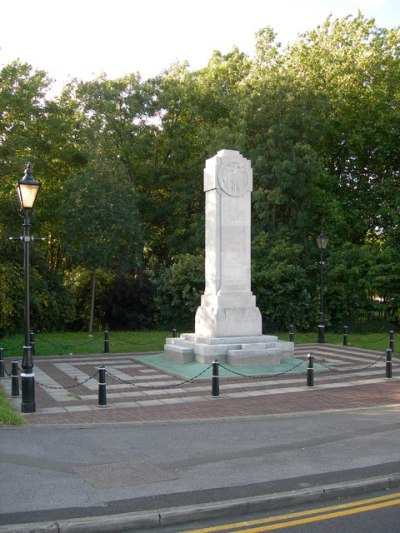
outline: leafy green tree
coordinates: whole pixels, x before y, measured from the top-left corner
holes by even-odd
[[[143,189],[143,193],[155,203],[156,209],[145,219],[149,221],[149,250],[158,258],[160,264],[169,263],[177,254],[196,253],[204,248],[204,209],[203,172],[205,161],[222,148],[239,149],[242,138],[242,131],[238,122],[240,117],[237,111],[240,100],[243,96],[242,82],[250,69],[250,62],[247,57],[234,48],[231,53],[224,55],[216,51],[205,68],[193,73],[188,70],[187,65],[176,65],[157,79],[157,103],[160,119],[160,130],[156,137],[154,174],[151,188]]]
[[[151,123],[154,113],[154,90],[152,82],[141,82],[139,75],[133,74],[116,80],[110,80],[103,76],[91,82],[79,83],[73,88],[72,92],[80,104],[80,110],[84,117],[84,124],[88,149],[96,151],[95,157],[119,163],[121,174],[124,170],[125,178],[133,190],[137,190],[148,171],[147,167],[153,156],[152,144],[158,128]]]
[[[376,228],[380,227],[385,231],[391,231],[390,223],[385,228],[385,218],[381,215],[390,211],[393,206],[393,193],[398,191],[399,158],[397,149],[398,141],[399,107],[400,29],[388,30],[376,27],[373,19],[367,21],[360,12],[357,16],[337,20],[327,19],[325,23],[305,35],[294,44],[287,59],[287,68],[296,78],[296,82],[307,90],[311,89],[318,98],[326,97],[327,104],[321,110],[320,116],[325,125],[319,140],[314,146],[329,171],[336,179],[335,195],[343,207],[336,228],[345,239],[351,242],[364,242],[367,236],[377,235]]]
[[[175,257],[172,265],[164,270],[164,271],[155,281],[156,288],[155,305],[155,318],[157,325],[171,329],[172,327],[188,328],[189,331],[193,331],[195,315],[197,308],[200,304],[201,295],[204,291],[204,255],[196,255],[185,254]]]
[[[60,309],[65,308],[65,324],[82,324],[83,309],[93,328],[94,310],[98,322],[145,325],[151,322],[152,285],[157,286],[156,305],[157,320],[171,327],[171,322],[191,323],[203,285],[204,213],[203,170],[205,161],[222,148],[235,149],[251,160],[254,173],[253,210],[253,286],[266,323],[287,328],[290,321],[303,328],[312,327],[318,317],[318,273],[314,238],[323,227],[330,237],[326,271],[326,316],[330,325],[380,314],[391,320],[398,320],[399,299],[396,287],[400,246],[399,163],[400,29],[381,29],[360,14],[336,20],[331,17],[284,49],[271,28],[262,28],[256,36],[256,54],[253,60],[235,48],[226,55],[215,50],[205,68],[192,72],[185,63],[175,65],[153,80],[142,81],[137,73],[112,81],[104,76],[90,82],[72,81],[59,98],[49,98],[50,81],[45,74],[17,61],[0,69],[0,251],[2,255],[0,329],[19,323],[21,302],[16,291],[5,284],[17,278],[21,268],[21,247],[6,238],[16,233],[17,213],[14,185],[30,160],[36,177],[44,186],[35,208],[34,233],[46,237],[46,243],[35,245],[32,257],[33,308],[47,329],[60,324]],[[144,301],[129,307],[128,302],[142,289]]]
[[[307,330],[316,323],[316,318],[318,314],[316,287],[314,280],[316,275],[316,268],[304,259],[306,247],[299,244],[292,243],[281,231],[279,235],[273,234],[260,233],[253,243],[252,282],[252,287],[257,299],[257,303],[263,318],[264,327],[271,331],[283,330],[288,331],[290,324],[294,324],[298,329]]]
[[[400,297],[398,287],[399,272],[398,261],[399,256],[398,251],[390,247],[383,246],[379,243],[375,242],[357,246],[348,243],[344,244],[341,248],[331,249],[327,255],[326,274],[326,302],[329,310],[328,321],[334,325],[358,325],[366,321],[372,323],[381,320],[394,324],[399,320],[398,311]]]
[[[37,129],[44,119],[43,107],[44,103],[44,94],[49,82],[43,71],[35,71],[28,65],[16,61],[0,69],[0,76],[0,232],[0,250],[3,260],[13,260],[9,253],[12,250],[5,239],[14,234],[16,221],[21,222],[17,216],[18,204],[15,192],[15,184],[22,176],[26,165],[29,160],[34,164],[38,154],[35,150],[36,143],[35,134]]]
[[[135,201],[135,193],[118,174],[114,172],[113,168],[99,164],[93,167],[87,167],[85,171],[67,182],[64,187],[64,192],[69,200],[61,208],[66,220],[62,241],[65,251],[66,261],[65,268],[71,271],[72,278],[75,267],[85,268],[91,274],[91,303],[89,317],[89,333],[93,328],[95,302],[96,274],[99,269],[105,269],[125,271],[138,271],[141,260],[141,228]]]
[[[279,43],[275,43],[275,35],[269,27],[259,32],[256,49],[257,55],[252,69],[246,81],[248,93],[241,110],[245,117],[247,145],[246,150],[253,165],[254,174],[253,213],[254,234],[264,231],[271,232],[278,232],[284,227],[289,227],[294,239],[303,240],[319,226],[325,218],[329,218],[329,208],[334,208],[335,204],[333,192],[335,184],[333,178],[327,171],[323,161],[316,149],[316,140],[320,138],[324,125],[320,118],[320,109],[327,105],[325,96],[318,97],[311,88],[304,88],[297,80],[295,74],[285,67],[286,54],[290,56],[290,50],[282,51]]]
[[[12,332],[23,327],[23,250],[21,242],[9,241],[8,237],[22,234],[22,220],[18,215],[19,207],[15,192],[15,183],[22,177],[28,160],[32,163],[35,176],[45,185],[46,193],[52,191],[46,170],[46,161],[51,150],[51,139],[56,137],[57,128],[50,132],[49,125],[53,110],[58,107],[46,97],[51,82],[43,71],[34,71],[30,65],[15,61],[1,68],[0,77],[0,251],[2,257],[1,282],[3,287],[0,298],[0,327],[2,331]],[[46,243],[37,242],[31,248],[31,324],[36,331],[63,327],[63,320],[68,320],[71,307],[69,299],[63,287],[62,279],[47,269],[47,251]],[[47,230],[52,227],[51,217],[45,207],[46,195],[40,194],[35,206],[38,216],[31,216],[33,236],[47,236]],[[67,139],[64,135],[63,144],[67,145]]]
[[[0,175],[3,179],[20,173],[21,161],[25,162],[35,154],[35,148],[37,143],[36,134],[44,120],[45,94],[51,82],[43,71],[34,71],[30,65],[15,61],[1,68],[0,75]]]

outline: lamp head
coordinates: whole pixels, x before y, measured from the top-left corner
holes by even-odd
[[[32,174],[32,168],[29,162],[24,175],[17,183],[16,188],[20,205],[22,209],[33,209],[34,204],[38,193],[41,186],[40,182],[33,179]]]
[[[327,247],[329,239],[327,235],[325,234],[324,230],[321,230],[321,232],[319,236],[316,239],[318,247],[321,250],[325,250]]]

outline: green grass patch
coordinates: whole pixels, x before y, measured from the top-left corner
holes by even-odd
[[[24,417],[15,412],[12,408],[7,399],[4,391],[0,387],[0,425],[21,425],[25,423]]]
[[[386,351],[389,347],[390,336],[389,332],[386,334],[381,332],[377,333],[354,333],[348,332],[348,346],[379,351]],[[298,332],[294,332],[294,340],[295,344],[300,344],[317,343],[317,332],[308,333]],[[328,332],[325,333],[325,342],[330,344],[343,345],[343,334]],[[286,332],[282,333],[277,334],[281,340],[289,340],[289,333]],[[395,339],[395,352],[396,350],[396,337]]]
[[[104,332],[96,332],[90,335],[84,332],[63,332],[61,333],[40,333],[35,335],[35,352],[36,356],[95,354],[104,352],[104,343],[105,337]],[[166,338],[172,336],[171,331],[163,330],[159,331],[109,331],[109,353],[120,353],[162,351]],[[389,347],[389,333],[348,333],[348,346],[382,351]],[[6,336],[0,339],[0,347],[4,348],[5,357],[22,358],[24,338],[21,334]],[[294,332],[294,344],[317,343],[317,332]],[[325,341],[330,344],[343,345],[343,334],[337,333],[332,333],[328,331],[325,335]],[[289,332],[273,333],[283,340],[289,340]]]
[[[104,353],[105,347],[105,336],[104,332],[94,332],[92,336],[82,332],[64,332],[60,333],[43,333],[35,334],[34,340],[35,344],[35,355],[39,356],[60,355],[78,355]],[[142,331],[136,332],[124,331],[108,333],[109,343],[109,353],[120,353],[162,351],[167,337],[172,337],[171,331]],[[4,347],[4,353],[5,357],[22,357],[24,340],[23,335],[11,335],[0,338],[0,347]]]

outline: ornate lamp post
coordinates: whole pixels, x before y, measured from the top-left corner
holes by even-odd
[[[318,328],[318,343],[325,343],[325,335],[324,312],[324,301],[323,297],[324,291],[324,285],[323,270],[325,263],[324,258],[324,254],[328,244],[328,237],[322,229],[320,235],[316,239],[317,245],[320,251],[320,259],[319,263],[320,267],[320,312]]]
[[[33,179],[32,174],[31,164],[29,163],[22,179],[17,181],[16,188],[23,217],[24,236],[20,238],[24,244],[24,347],[22,365],[23,373],[21,373],[21,388],[22,396],[21,411],[26,413],[35,412],[36,408],[35,395],[35,377],[33,373],[33,362],[30,341],[30,288],[29,284],[30,278],[30,242],[34,239],[30,235],[30,215],[34,205],[36,197],[41,186],[39,182]]]

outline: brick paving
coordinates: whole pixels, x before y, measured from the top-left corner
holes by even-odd
[[[137,422],[259,416],[263,415],[356,408],[374,406],[400,405],[400,361],[395,358],[393,362],[393,376],[390,380],[385,377],[386,353],[339,346],[315,345],[295,345],[295,357],[304,360],[304,364],[285,374],[266,375],[243,377],[235,375],[220,378],[220,397],[213,397],[211,393],[211,378],[202,376],[192,381],[172,375],[161,369],[152,367],[143,356],[139,362],[133,354],[100,356],[58,357],[36,358],[34,368],[36,383],[36,412],[25,415],[29,425],[70,425],[115,424]],[[106,365],[107,397],[107,406],[100,408],[98,394],[98,369],[100,364]],[[307,355],[310,351],[315,357],[314,387],[307,387],[306,375]],[[1,379],[1,384],[10,397],[11,379]],[[11,401],[16,408],[20,409],[20,398],[15,398]]]

